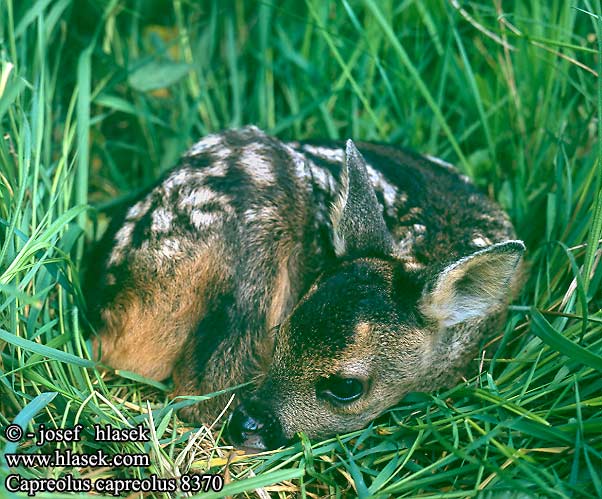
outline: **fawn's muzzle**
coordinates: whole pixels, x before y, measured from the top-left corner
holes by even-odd
[[[239,405],[231,415],[228,425],[228,431],[230,439],[234,445],[253,449],[262,450],[273,449],[281,446],[285,444],[287,440],[284,436],[280,423],[273,415],[269,407],[257,399],[250,399]]]

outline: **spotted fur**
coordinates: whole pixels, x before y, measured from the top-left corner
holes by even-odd
[[[205,137],[184,155],[179,164],[115,218],[93,256],[87,282],[90,314],[99,334],[94,343],[97,357],[105,364],[156,379],[173,377],[176,395],[208,393],[255,379],[256,387],[242,394],[244,401],[234,414],[258,422],[262,430],[233,440],[263,448],[283,443],[300,430],[319,437],[361,427],[411,390],[431,390],[457,378],[483,338],[492,333],[502,321],[511,288],[516,286],[522,251],[507,216],[446,162],[385,145],[359,142],[285,143],[251,126]],[[319,381],[334,375],[361,379],[367,393],[356,403],[337,407],[316,398],[316,386]],[[188,408],[181,416],[196,421],[208,420],[224,401],[219,399]]]

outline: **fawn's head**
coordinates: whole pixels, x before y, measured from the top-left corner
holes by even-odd
[[[348,140],[340,190],[331,213],[334,249],[339,259],[337,266],[320,276],[282,324],[277,333],[273,359],[265,380],[234,412],[229,425],[230,435],[236,444],[262,449],[280,446],[301,430],[311,437],[324,437],[362,428],[410,391],[435,389],[455,380],[463,367],[475,353],[491,320],[503,314],[524,248],[521,241],[507,241],[476,252],[439,269],[412,271],[397,257],[367,172],[364,160],[352,142]]]

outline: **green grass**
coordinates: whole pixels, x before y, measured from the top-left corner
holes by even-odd
[[[601,79],[602,27],[592,1],[461,2],[368,0],[256,2],[248,1],[140,1],[4,0],[0,12],[0,425],[86,426],[86,440],[66,447],[79,451],[150,453],[150,468],[46,468],[18,470],[24,477],[121,477],[174,476],[188,471],[226,473],[228,493],[257,497],[469,497],[602,497],[602,268],[598,243],[602,237],[602,86]],[[169,385],[148,383],[133,374],[96,371],[87,354],[84,303],[79,289],[84,250],[106,225],[109,208],[151,182],[203,134],[252,122],[283,138],[350,137],[401,144],[452,161],[509,212],[528,249],[530,277],[509,316],[499,351],[485,350],[482,375],[439,394],[413,394],[365,430],[324,442],[300,441],[287,449],[262,455],[232,457],[216,431],[199,433],[193,445],[186,446],[197,430],[181,425],[173,408],[190,402],[169,399]],[[151,443],[97,444],[89,439],[93,423],[123,425],[147,420],[155,430]],[[7,452],[38,452],[30,440],[9,444],[0,430],[0,448]],[[1,479],[9,470],[0,463]]]

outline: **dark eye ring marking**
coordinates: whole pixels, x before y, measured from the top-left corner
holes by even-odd
[[[356,378],[348,378],[335,375],[326,377],[320,378],[316,386],[316,393],[317,397],[331,402],[338,405],[346,405],[360,398],[366,392],[366,381]]]

